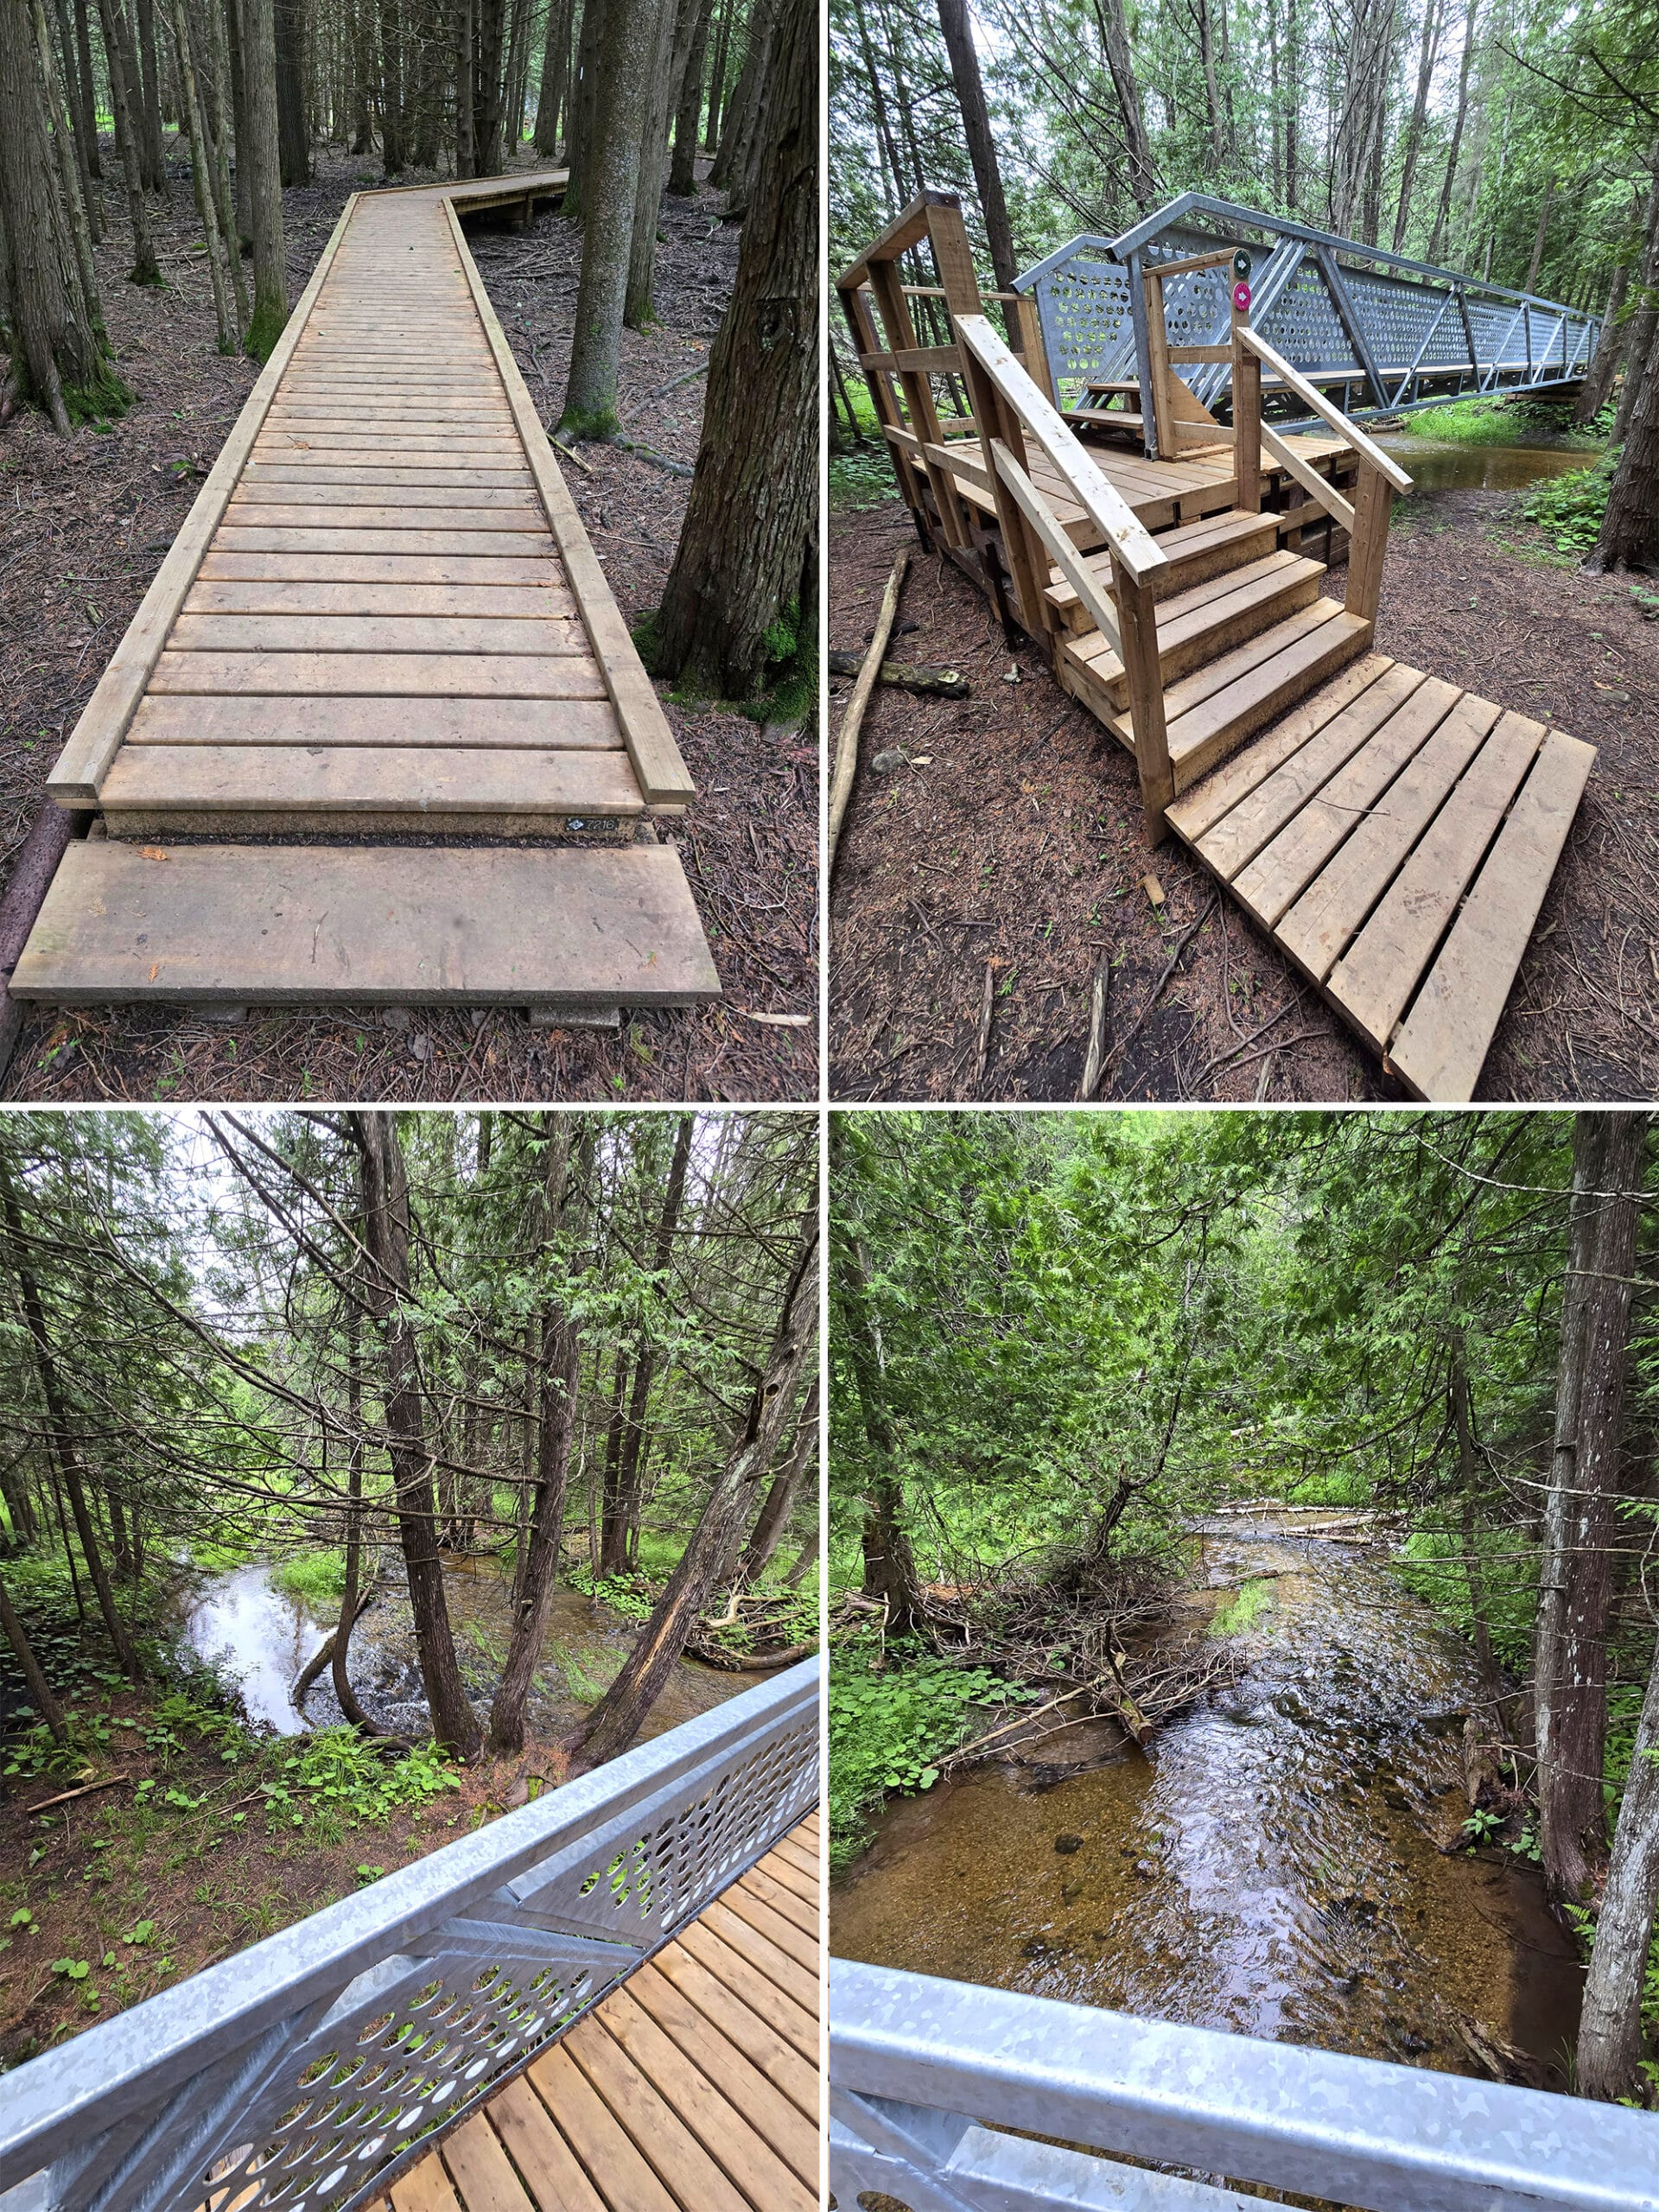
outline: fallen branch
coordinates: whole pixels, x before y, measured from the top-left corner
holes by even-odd
[[[856,770],[858,741],[862,721],[878,677],[911,558],[911,550],[906,546],[898,554],[884,594],[873,637],[837,735],[836,759],[829,799],[828,839],[823,873],[826,883],[833,874],[841,831],[851,798]]]
[[[132,1779],[130,1773],[124,1772],[59,1794],[29,1808],[31,1815],[41,1813],[56,1806]]]
[[[976,1084],[982,1083],[987,1071],[994,1009],[995,982],[994,963],[988,961],[985,967],[982,1000],[976,1046]]]
[[[622,423],[630,421],[645,407],[679,387],[705,374],[710,364],[706,359],[695,367],[678,375],[645,395],[618,418]]]
[[[1124,1056],[1158,1001],[1191,941],[1219,904],[1217,893],[1182,934],[1151,993],[1120,1046],[1115,1048],[1114,1057]],[[1123,1064],[1123,1058],[1119,1058],[1120,1068]]]
[[[1091,1101],[1098,1088],[1105,1058],[1104,1041],[1110,972],[1109,963],[1103,960],[1096,970],[1091,997],[1090,1025],[1083,1077],[1078,1095],[1080,1101]]]

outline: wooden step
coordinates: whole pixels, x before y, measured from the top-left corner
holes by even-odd
[[[1227,509],[1174,530],[1155,535],[1154,542],[1170,566],[1160,578],[1160,598],[1166,600],[1205,581],[1257,561],[1278,549],[1281,517]],[[1093,627],[1072,587],[1055,572],[1046,596],[1070,630],[1084,635]],[[1086,556],[1084,564],[1105,592],[1112,592],[1110,554],[1103,550]]]
[[[639,844],[613,849],[197,844],[143,847],[99,839],[70,844],[10,981],[14,996],[55,1003],[373,1005],[427,1003],[592,1007],[686,1005],[717,999],[721,988],[677,851]]]
[[[1381,655],[1365,654],[1179,799],[1169,811],[1168,823],[1421,1099],[1448,1103],[1471,1099],[1595,758],[1592,747]]]
[[[1258,561],[1196,585],[1163,602],[1156,610],[1161,676],[1166,688],[1316,599],[1325,570],[1323,563],[1285,551],[1274,551]],[[1122,710],[1129,704],[1127,677],[1118,656],[1097,631],[1063,642],[1062,653],[1080,678],[1102,691],[1112,709]]]
[[[1075,426],[1140,433],[1144,429],[1144,416],[1141,412],[1109,408],[1079,407],[1065,410],[1065,421]]]
[[[1165,696],[1166,733],[1177,792],[1185,790],[1249,737],[1307,695],[1344,664],[1368,650],[1373,625],[1322,597],[1173,685]],[[1109,725],[1133,749],[1132,718],[1120,714]]]

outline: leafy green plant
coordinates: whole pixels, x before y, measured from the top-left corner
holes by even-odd
[[[1611,489],[1618,452],[1613,449],[1590,466],[1535,485],[1521,499],[1521,512],[1545,531],[1559,551],[1580,556],[1591,550],[1597,541]]]
[[[1468,1847],[1471,1852],[1492,1840],[1503,1825],[1503,1816],[1489,1809],[1477,1808],[1467,1816],[1459,1833],[1468,1840]]]
[[[842,1649],[832,1669],[829,1700],[830,1802],[832,1866],[843,1865],[864,1846],[868,1816],[889,1792],[931,1788],[938,1777],[937,1759],[963,1739],[973,1706],[1033,1701],[1040,1694],[1011,1684],[982,1668],[959,1668],[900,1644],[888,1647],[889,1666],[877,1674],[869,1668],[876,1649],[872,1639],[855,1639]]]
[[[320,1730],[304,1740],[303,1746],[283,1758],[276,1776],[260,1785],[271,1823],[302,1827],[308,1819],[332,1814],[354,1823],[383,1820],[394,1809],[460,1787],[454,1770],[432,1743],[418,1744],[401,1758],[391,1761],[349,1727]]]

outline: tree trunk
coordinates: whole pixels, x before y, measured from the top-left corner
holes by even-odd
[[[77,116],[78,128],[84,130],[88,167],[92,178],[101,181],[103,174],[97,122],[97,101],[90,34],[89,0],[74,0],[74,31],[78,59],[77,89],[80,105]],[[101,239],[101,224],[97,232]]]
[[[872,1464],[862,1528],[863,1593],[886,1604],[887,1633],[896,1637],[912,1635],[922,1624],[921,1596],[908,1535],[904,1526],[902,1486],[896,1471],[896,1442],[887,1411],[880,1343],[869,1309],[867,1274],[862,1250],[850,1242],[839,1254],[832,1290],[841,1313],[849,1358]]]
[[[640,331],[658,322],[652,300],[658,224],[667,166],[670,100],[682,73],[699,0],[661,0],[642,135],[624,314],[626,326]]]
[[[1626,326],[1624,354],[1624,372],[1613,433],[1613,443],[1623,442],[1628,435],[1643,380],[1643,366],[1650,353],[1655,330],[1659,327],[1659,142],[1656,142],[1649,156],[1655,179],[1641,267],[1637,304]]]
[[[1573,1175],[1568,1220],[1568,1274],[1563,1294],[1554,1442],[1545,1515],[1534,1665],[1541,1839],[1547,1885],[1557,1904],[1578,1899],[1605,1846],[1602,1777],[1606,1717],[1606,1623],[1611,1596],[1628,1329],[1647,1123],[1642,1114],[1579,1112],[1573,1124]]]
[[[641,1497],[641,1465],[646,1405],[655,1363],[655,1349],[648,1328],[642,1328],[638,1339],[620,1451],[615,1496],[615,1518],[622,1562],[607,1564],[606,1573],[636,1565]],[[680,1118],[652,1256],[653,1271],[660,1276],[668,1268],[683,1197],[695,1117],[686,1114]],[[607,1529],[607,1556],[612,1558],[611,1529]]]
[[[68,1500],[82,1554],[114,1653],[124,1671],[135,1683],[143,1681],[145,1671],[118,1609],[88,1506],[80,1466],[39,1290],[22,1238],[22,1224],[15,1188],[4,1166],[0,1164],[0,1215],[10,1248],[11,1262],[47,1413],[50,1443]],[[0,14],[22,12],[8,7]]]
[[[224,0],[224,21],[230,73],[234,143],[236,151],[234,184],[236,226],[238,255],[251,248],[252,238],[252,166],[248,152],[251,129],[248,109],[240,0]],[[365,12],[372,0],[356,0],[359,14]]]
[[[104,33],[117,151],[122,168],[134,242],[134,263],[129,276],[134,283],[158,286],[162,281],[143,194],[142,146],[137,136],[139,127],[132,100],[129,65],[129,49],[121,0],[99,0]]]
[[[1442,184],[1426,257],[1431,264],[1439,262],[1448,217],[1467,111],[1469,79],[1475,46],[1476,22],[1480,0],[1469,0],[1465,21],[1465,35],[1459,70],[1457,109]]]
[[[238,332],[245,330],[251,308],[243,270],[238,217],[231,169],[231,127],[225,90],[229,69],[226,19],[213,7],[186,0],[188,22],[195,47],[198,82],[206,84],[206,105],[213,148],[216,202],[221,239],[230,275]]]
[[[1522,290],[1535,296],[1546,243],[1548,222],[1555,191],[1555,181],[1553,175],[1547,179],[1532,250]]]
[[[538,154],[549,158],[557,156],[560,140],[560,122],[564,105],[569,68],[571,22],[571,0],[549,0],[543,56],[533,143]]]
[[[708,60],[708,39],[712,11],[712,0],[701,0],[696,11],[691,45],[687,55],[676,103],[673,149],[667,189],[671,196],[692,200],[696,194],[696,161],[698,150],[698,128],[702,112],[704,75]]]
[[[31,23],[60,190],[57,207],[67,226],[73,253],[79,315],[87,327],[100,361],[104,352],[104,321],[92,252],[92,238],[83,189],[83,165],[78,155],[42,0],[29,0]]]
[[[219,349],[223,356],[236,353],[239,336],[232,312],[219,227],[213,166],[191,54],[184,0],[172,0],[172,18],[181,79],[182,105],[191,154],[193,185],[198,217],[201,225],[218,328]]]
[[[54,0],[60,50],[63,60],[63,89],[67,97],[73,125],[73,144],[80,192],[92,245],[102,244],[105,234],[101,196],[93,188],[93,181],[99,174],[95,116],[82,76],[66,0]]]
[[[401,174],[407,162],[404,60],[404,32],[399,0],[378,0],[377,10],[378,100],[381,125],[383,167],[388,177]]]
[[[238,143],[238,166],[245,158],[250,168],[254,287],[252,311],[246,339],[246,353],[262,364],[268,359],[286,324],[289,313],[276,109],[275,34],[271,0],[239,0],[242,14],[243,60],[248,130],[245,146]]]
[[[1443,22],[1442,0],[1426,0],[1420,49],[1419,69],[1414,106],[1405,137],[1400,188],[1392,239],[1393,251],[1400,252],[1409,220],[1411,196],[1426,124],[1428,95],[1438,56],[1440,35]]]
[[[1284,156],[1286,206],[1293,215],[1297,213],[1300,181],[1300,105],[1301,88],[1301,53],[1298,10],[1299,0],[1287,0],[1285,68],[1289,93],[1285,112]]]
[[[818,341],[816,17],[808,0],[779,0],[768,135],[740,251],[733,298],[712,350],[699,454],[681,537],[660,610],[655,649],[657,673],[715,696],[737,701],[755,697],[799,656],[801,631],[815,616],[818,411],[817,398]]]
[[[964,128],[968,149],[984,220],[996,289],[1011,291],[1018,270],[1008,215],[966,0],[938,0],[938,11]]]
[[[1128,158],[1128,188],[1137,211],[1148,213],[1164,194],[1146,125],[1143,100],[1136,73],[1123,0],[1096,0],[1096,18],[1122,117],[1125,149]],[[1008,289],[1011,281],[998,277],[999,289]]]
[[[751,1587],[760,1580],[774,1553],[791,1517],[817,1440],[819,1395],[817,1377],[809,1383],[788,1458],[772,1481],[741,1556],[738,1572],[742,1583]]]
[[[772,28],[779,0],[752,0],[747,26],[743,62],[722,118],[721,137],[709,180],[714,188],[723,190],[741,184],[748,145],[753,137],[753,120],[762,96],[769,57]]]
[[[0,1579],[0,1630],[3,1632],[24,1677],[29,1693],[54,1740],[67,1744],[69,1734],[63,1710],[41,1671],[22,1624],[14,1610],[3,1581]]]
[[[132,88],[138,105],[143,148],[143,166],[146,188],[166,198],[168,192],[155,27],[154,0],[137,0],[135,16],[137,73]]]
[[[357,1300],[348,1293],[347,1318],[347,1413],[351,1433],[348,1449],[348,1502],[344,1548],[345,1566],[340,1606],[330,1654],[331,1677],[336,1700],[346,1719],[362,1732],[377,1738],[386,1733],[364,1712],[350,1682],[348,1668],[350,1640],[359,1611],[362,1521],[360,1319]]]
[[[456,0],[454,31],[454,47],[455,105],[455,173],[459,179],[476,175],[472,91],[474,25],[473,0]]]
[[[570,1454],[576,1421],[580,1363],[580,1325],[564,1298],[554,1298],[543,1317],[537,1480],[528,1531],[524,1578],[517,1599],[507,1661],[490,1713],[489,1742],[493,1754],[511,1755],[524,1748],[525,1705],[532,1675],[540,1659],[556,1582]],[[544,1115],[544,1249],[549,1255],[577,1211],[592,1163],[592,1125],[556,1112]],[[573,1127],[581,1129],[573,1145]]]
[[[275,69],[281,181],[284,187],[308,184],[313,176],[305,99],[305,24],[302,0],[273,0]]]
[[[558,429],[570,438],[609,440],[620,429],[616,409],[623,315],[658,14],[663,0],[606,0],[602,51],[597,60],[592,147],[585,153],[582,187],[583,247],[569,380]]]
[[[1605,572],[1622,567],[1649,568],[1659,556],[1659,318],[1652,325],[1645,359],[1627,371],[1627,390],[1635,391],[1635,400],[1596,546],[1584,566],[1592,572]]]
[[[378,1326],[382,1343],[384,1423],[421,1671],[435,1739],[467,1763],[474,1759],[481,1732],[466,1697],[457,1667],[435,1533],[436,1507],[414,1332],[408,1311],[410,1217],[406,1174],[393,1115],[384,1111],[355,1111],[349,1118],[361,1157],[364,1241],[371,1265],[364,1287],[366,1303]]]
[[[479,175],[499,175],[502,168],[502,99],[501,70],[505,36],[505,0],[474,0],[477,41],[474,139]]]
[[[1463,1333],[1459,1329],[1453,1338],[1451,1394],[1459,1459],[1460,1516],[1464,1548],[1465,1577],[1471,1612],[1472,1637],[1484,1700],[1492,1721],[1507,1736],[1512,1732],[1491,1635],[1490,1610],[1484,1573],[1479,1552],[1475,1496],[1478,1478],[1472,1398]]]
[[[611,0],[583,0],[576,48],[575,74],[569,94],[565,154],[568,179],[562,212],[569,218],[580,218],[585,212],[587,171],[593,144],[599,55],[602,48],[601,28]]]
[[[1622,349],[1624,334],[1618,321],[1629,283],[1629,264],[1622,260],[1615,268],[1595,352],[1582,384],[1573,416],[1576,427],[1589,426],[1605,402]]]
[[[1630,2098],[1638,2090],[1638,2069],[1643,2055],[1643,1989],[1656,1907],[1659,1900],[1659,1650],[1656,1647],[1633,1748],[1630,1774],[1620,1808],[1583,1996],[1576,2055],[1576,2088],[1584,2096],[1608,2101]]]
[[[611,1687],[569,1740],[573,1773],[585,1772],[626,1751],[649,1715],[734,1544],[773,1455],[816,1340],[818,1299],[817,1211],[804,1228],[763,1372],[752,1394],[743,1433],[717,1477],[690,1540],[657,1606]]]
[[[601,1535],[596,1571],[602,1576],[626,1572],[628,1565],[628,1521],[620,1509],[620,1481],[625,1395],[629,1365],[626,1353],[619,1346],[614,1361],[602,1476]]]

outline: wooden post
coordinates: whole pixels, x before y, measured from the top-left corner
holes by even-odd
[[[868,267],[871,287],[884,330],[887,352],[893,354],[918,350],[918,340],[895,260],[871,260]],[[910,429],[924,446],[943,444],[943,434],[929,378],[919,371],[900,371],[898,379],[903,394]],[[954,481],[945,469],[925,459],[924,464],[947,542],[963,547],[969,542],[968,524]]]
[[[1148,840],[1154,847],[1167,835],[1165,816],[1176,794],[1167,741],[1161,670],[1156,635],[1156,607],[1151,589],[1135,580],[1120,561],[1113,557],[1115,590],[1133,728],[1133,741]]]
[[[1242,315],[1235,307],[1232,317],[1232,391],[1236,485],[1235,505],[1241,510],[1253,514],[1261,512],[1261,361],[1240,340],[1240,331],[1249,327],[1248,310]]]
[[[1374,623],[1377,611],[1394,493],[1392,487],[1374,468],[1362,467],[1354,497],[1355,519],[1351,538],[1345,603],[1346,612]]]
[[[906,429],[887,373],[866,367],[862,371],[874,407],[879,431],[883,437],[899,486],[925,550],[933,551],[932,536],[926,521],[921,486],[928,480],[925,471],[894,442],[886,437],[887,429]],[[878,335],[861,289],[851,286],[840,293],[853,341],[855,358],[863,362],[880,350]]]
[[[1151,393],[1143,397],[1143,406],[1151,406],[1158,454],[1171,461],[1178,457],[1178,446],[1174,427],[1173,397],[1168,387],[1173,372],[1168,358],[1168,342],[1164,313],[1161,274],[1156,266],[1147,268],[1144,279]]]
[[[1042,333],[1040,317],[1034,299],[1027,294],[1015,295],[1012,303],[1014,329],[1009,334],[1015,339],[1027,371],[1052,405],[1059,406]]]

